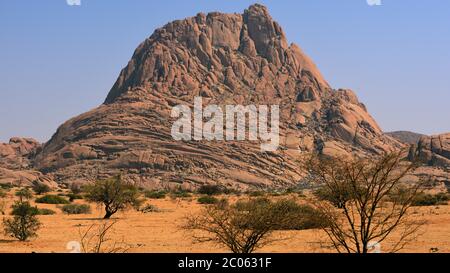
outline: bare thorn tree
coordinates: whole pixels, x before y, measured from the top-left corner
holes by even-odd
[[[413,201],[420,192],[423,183],[407,184],[403,182],[404,178],[415,168],[415,164],[409,163],[402,160],[401,152],[387,154],[375,159],[322,158],[313,155],[308,162],[308,169],[315,183],[323,185],[319,200],[314,202],[318,210],[327,217],[329,225],[323,228],[335,249],[339,252],[358,253],[367,253],[370,249],[371,244],[384,242],[395,231],[400,237],[387,252],[397,252],[417,236],[419,229],[425,222],[416,220],[409,211]]]
[[[82,253],[124,253],[130,250],[131,246],[127,244],[123,241],[115,241],[109,236],[113,229],[113,227],[118,221],[106,221],[108,222],[103,222],[97,225],[93,224],[84,231],[79,230],[81,249]]]

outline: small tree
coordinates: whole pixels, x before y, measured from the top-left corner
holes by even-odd
[[[325,215],[329,224],[323,228],[334,247],[339,252],[346,252],[367,253],[372,243],[381,243],[395,231],[400,232],[400,238],[389,251],[395,252],[401,249],[414,238],[423,222],[414,220],[408,212],[420,190],[422,183],[405,185],[401,180],[414,169],[416,165],[402,161],[402,153],[391,153],[376,159],[321,158],[313,156],[309,163],[308,169],[315,183],[324,186],[318,195],[321,201],[316,202],[316,206],[323,216]]]
[[[139,198],[140,193],[137,187],[129,183],[125,183],[122,179],[120,175],[104,180],[99,180],[92,184],[86,186],[86,199],[89,201],[94,202],[105,205],[105,214],[104,219],[108,219],[114,214],[118,211],[131,207],[138,209],[142,202]]]
[[[253,199],[248,201],[241,201],[231,206],[226,202],[221,202],[217,204],[208,206],[198,215],[189,216],[183,228],[194,232],[193,236],[195,242],[206,242],[211,241],[227,247],[234,253],[250,253],[274,241],[274,239],[269,238],[272,232],[289,220],[285,213],[289,208],[283,206],[282,203],[273,203],[268,200]],[[201,232],[198,234],[194,233],[197,230]]]
[[[15,216],[11,219],[4,219],[3,221],[5,234],[15,238],[21,241],[25,241],[30,238],[37,237],[37,232],[41,225],[36,215],[40,212],[36,207],[32,207],[29,202],[25,201],[17,201],[12,207],[13,211],[11,214]]]
[[[30,200],[33,196],[32,192],[27,188],[20,188],[15,194],[15,196],[19,197],[20,202],[22,202],[26,200]]]
[[[35,193],[39,195],[50,192],[51,190],[51,188],[47,185],[43,183],[36,180],[32,182],[32,188]]]

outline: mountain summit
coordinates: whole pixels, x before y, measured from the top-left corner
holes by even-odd
[[[126,179],[147,185],[164,187],[177,185],[192,186],[207,183],[217,183],[239,188],[258,187],[284,187],[298,182],[304,175],[299,167],[298,159],[303,153],[314,152],[330,155],[343,154],[373,155],[402,147],[399,142],[383,134],[380,128],[351,90],[331,88],[310,58],[303,53],[299,46],[288,43],[281,26],[273,20],[265,7],[257,4],[251,6],[241,14],[226,14],[215,12],[172,22],[157,30],[137,48],[131,60],[122,71],[103,104],[97,108],[72,119],[61,125],[51,139],[40,151],[34,162],[36,167],[44,173],[53,175],[57,181],[90,181],[121,172]],[[191,105],[197,96],[203,97],[203,104],[280,105],[280,119],[281,147],[277,152],[261,153],[258,143],[247,141],[174,141],[170,133],[173,120],[170,114],[173,106],[181,104]]]

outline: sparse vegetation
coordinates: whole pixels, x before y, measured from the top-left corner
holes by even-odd
[[[0,189],[0,212],[3,216],[5,214],[6,202],[4,199],[7,195],[5,191],[1,188]]]
[[[223,194],[225,190],[224,189],[223,187],[216,185],[203,185],[198,189],[198,193],[200,194],[209,195],[218,195]]]
[[[421,189],[421,182],[405,188],[401,180],[415,168],[414,164],[403,162],[401,153],[391,153],[376,159],[321,158],[313,156],[309,162],[308,169],[312,174],[315,183],[324,185],[315,206],[326,218],[328,224],[324,229],[333,246],[338,252],[361,253],[367,253],[371,242],[381,243],[390,236],[393,231],[397,231],[401,235],[391,249],[385,249],[384,251],[395,252],[401,249],[414,238],[423,221],[417,221],[408,213],[411,206]]]
[[[61,209],[62,211],[67,214],[90,214],[91,212],[91,208],[89,205],[85,204],[68,204],[61,207]]]
[[[0,188],[6,191],[8,191],[13,188],[13,187],[12,183],[2,183],[4,184],[0,184]]]
[[[167,193],[164,191],[145,191],[144,195],[145,195],[146,198],[153,199],[163,199],[165,198]]]
[[[1,188],[0,189],[0,198],[5,198],[7,196],[6,191]]]
[[[279,202],[273,203],[267,200],[253,199],[251,200],[241,201],[233,205],[220,202],[215,205],[205,207],[202,212],[198,215],[189,216],[183,228],[193,232],[193,237],[195,242],[214,242],[227,247],[234,253],[251,253],[257,249],[274,241],[270,238],[270,234],[281,226],[285,226],[290,219],[286,216],[290,209],[286,203]]]
[[[123,181],[120,175],[107,179],[97,181],[94,183],[86,186],[86,198],[87,200],[101,204],[103,204],[105,209],[105,214],[104,219],[108,219],[119,210],[123,210],[127,208],[132,207],[138,209],[142,202],[139,198],[140,193],[137,187],[131,184],[127,183]]]
[[[39,221],[36,216],[40,212],[36,207],[32,207],[28,201],[16,201],[12,207],[14,215],[12,219],[4,219],[3,222],[5,235],[8,235],[21,241],[25,241],[30,238],[37,237],[37,232],[41,225]]]
[[[432,206],[443,205],[447,205],[449,200],[449,197],[447,193],[429,194],[423,193],[419,193],[414,199],[412,203],[413,206]]]
[[[203,204],[215,204],[219,202],[219,199],[216,198],[212,196],[202,196],[197,199],[198,203]]]
[[[251,197],[261,197],[266,195],[267,194],[263,191],[251,191],[247,192],[247,195]]]
[[[47,185],[38,181],[33,181],[32,184],[32,188],[35,193],[39,195],[50,192],[51,190],[51,188]]]
[[[170,192],[170,197],[174,199],[181,198],[187,198],[192,197],[192,194],[188,191],[181,188],[179,188],[175,190]]]
[[[48,194],[36,199],[35,201],[36,203],[55,204],[69,204],[70,202],[65,198],[61,196],[57,195],[52,195]]]
[[[118,222],[114,221],[106,221],[102,223],[97,225],[94,224],[84,231],[83,232],[80,228],[79,232],[81,248],[80,250],[84,253],[124,253],[128,251],[131,247],[130,245],[126,244],[123,240],[119,242],[115,241],[111,238],[110,234],[113,230],[113,226]]]
[[[15,196],[19,197],[19,200],[22,201],[29,200],[33,198],[33,195],[31,191],[27,188],[22,188],[17,191],[16,190]]]
[[[53,210],[44,208],[39,208],[41,209],[38,209],[37,215],[53,215],[57,213]]]
[[[79,194],[71,193],[70,193],[66,195],[69,199],[69,202],[73,202],[75,200],[83,199],[83,196]]]

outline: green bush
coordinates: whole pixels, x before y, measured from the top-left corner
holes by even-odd
[[[302,204],[298,204],[292,200],[281,200],[273,204],[273,210],[282,212],[291,220],[283,224],[278,227],[279,230],[294,230],[317,229],[322,228],[328,226],[327,222],[326,217],[321,214],[318,210],[308,205]]]
[[[430,206],[443,205],[447,205],[449,198],[448,194],[444,193],[441,193],[433,195],[431,194],[421,193],[416,196],[412,203],[413,206]]]
[[[290,199],[285,199],[274,202],[267,198],[262,197],[248,200],[239,200],[234,204],[234,208],[241,211],[249,211],[257,209],[273,215],[282,215],[281,221],[276,225],[274,227],[275,230],[294,230],[317,229],[327,226],[327,221],[325,217],[321,215],[321,213],[309,205],[302,205]]]
[[[69,204],[70,202],[66,199],[60,196],[56,195],[45,195],[41,197],[36,199],[36,203],[55,204]]]
[[[49,186],[38,181],[33,181],[32,184],[32,188],[35,193],[39,195],[50,192],[51,190]]]
[[[203,196],[197,199],[198,203],[203,204],[217,204],[219,201],[220,200],[216,198],[211,196]]]
[[[91,208],[89,205],[85,204],[66,204],[68,205],[64,205],[61,209],[64,213],[69,214],[87,214],[91,213]]]
[[[83,196],[79,194],[71,193],[70,193],[66,195],[68,197],[70,202],[74,202],[72,201],[77,200],[83,199]]]
[[[217,185],[203,185],[198,189],[198,193],[200,194],[209,195],[219,195],[223,193],[224,193],[224,189],[221,187]]]
[[[12,183],[3,183],[5,184],[0,184],[0,188],[8,191],[9,190],[13,188],[13,187]]]
[[[164,199],[166,196],[166,192],[164,191],[145,191],[144,196],[145,194],[145,197],[152,199]]]
[[[266,193],[262,191],[250,191],[246,193],[251,197],[260,197],[265,196]]]
[[[29,202],[18,201],[12,206],[14,218],[10,219],[3,219],[4,230],[5,234],[20,240],[21,241],[25,241],[30,238],[37,237],[37,232],[41,225],[39,221],[36,216],[40,212],[36,207],[32,207]]]
[[[189,191],[179,188],[177,190],[173,191],[170,192],[170,197],[175,199],[178,198],[187,198],[192,197],[192,195]]]
[[[32,192],[27,188],[20,188],[15,194],[15,196],[19,197],[19,199],[23,201],[24,200],[28,200],[32,198],[33,196]]]
[[[44,208],[40,208],[42,209],[38,209],[37,215],[53,215],[57,213],[53,210]]]
[[[6,191],[0,188],[0,198],[2,198],[6,197]]]

